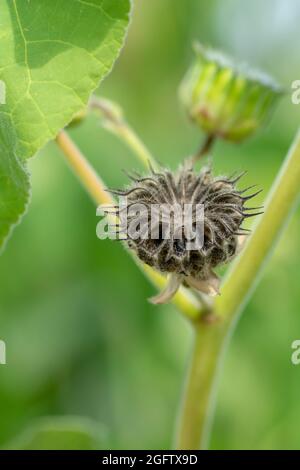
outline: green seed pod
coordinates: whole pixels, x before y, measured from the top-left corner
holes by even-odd
[[[180,97],[191,119],[208,134],[234,142],[239,142],[251,136],[266,120],[270,115],[278,99],[283,93],[281,87],[265,74],[250,69],[244,65],[237,65],[227,57],[220,53],[196,44],[196,60],[184,79],[180,88]]]

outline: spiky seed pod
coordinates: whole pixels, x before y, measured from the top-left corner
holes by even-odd
[[[243,175],[228,177],[214,177],[211,168],[204,167],[197,175],[193,168],[185,165],[174,174],[163,168],[159,173],[152,170],[150,175],[146,177],[129,175],[133,183],[126,191],[111,191],[115,194],[127,197],[128,208],[134,204],[142,204],[148,208],[148,214],[151,214],[151,205],[167,205],[171,207],[177,204],[183,209],[185,204],[192,204],[193,212],[193,219],[197,223],[195,209],[198,204],[202,204],[204,209],[203,229],[204,233],[202,248],[195,250],[186,249],[187,243],[183,233],[182,239],[177,239],[174,232],[174,225],[170,226],[170,237],[165,239],[161,236],[155,239],[141,237],[127,240],[129,248],[134,250],[139,258],[145,263],[164,273],[172,274],[170,284],[162,296],[155,299],[156,304],[169,300],[176,291],[181,283],[187,284],[208,294],[214,295],[218,293],[218,279],[213,270],[220,265],[227,263],[236,255],[239,249],[240,236],[245,236],[247,231],[241,227],[245,219],[257,215],[256,208],[246,208],[244,204],[258,194],[245,195],[250,188],[241,191],[237,189],[237,184]],[[134,220],[134,215],[128,218],[128,224]],[[148,224],[152,222],[148,218],[144,221]]]

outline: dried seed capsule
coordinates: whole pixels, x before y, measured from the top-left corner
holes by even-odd
[[[257,210],[254,214],[252,209],[244,206],[255,194],[247,196],[244,191],[239,191],[236,186],[243,174],[236,177],[214,177],[210,168],[205,167],[197,174],[194,169],[186,164],[175,173],[163,169],[158,173],[153,170],[148,177],[130,176],[134,183],[126,190],[113,192],[127,198],[127,217],[124,223],[121,218],[122,233],[127,232],[127,244],[143,262],[164,273],[169,273],[173,275],[170,285],[161,297],[155,299],[156,304],[168,300],[176,291],[182,282],[211,295],[216,295],[218,291],[218,279],[213,270],[220,265],[229,262],[239,251],[240,237],[246,235],[247,231],[241,227],[246,218],[257,215]],[[178,214],[186,214],[186,206],[189,210],[188,217],[177,218]],[[135,207],[138,211],[129,211]],[[194,245],[200,240],[200,245]],[[188,223],[190,230],[186,230]],[[132,226],[136,231],[132,232]],[[204,211],[199,211],[199,207]]]
[[[250,69],[244,65],[238,65],[221,53],[196,44],[196,60],[184,79],[180,88],[180,97],[191,119],[197,124],[208,134],[235,142],[239,142],[251,136],[266,120],[270,115],[283,90],[272,79],[265,74]]]

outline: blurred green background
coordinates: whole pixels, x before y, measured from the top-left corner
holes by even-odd
[[[0,446],[5,447],[21,433],[35,424],[40,417],[69,415],[86,417],[106,435],[103,446],[122,449],[163,449],[172,447],[173,430],[192,338],[190,328],[172,306],[153,307],[145,300],[156,291],[143,276],[119,243],[97,240],[95,232],[97,221],[95,208],[70,171],[56,147],[52,142],[30,164],[33,186],[30,210],[14,234],[1,258],[0,277],[1,294],[0,336],[7,344],[7,366],[0,366]],[[136,0],[126,46],[112,73],[101,86],[99,94],[121,103],[130,122],[138,131],[160,161],[174,168],[198,147],[201,136],[189,123],[177,99],[178,85],[193,56],[191,44],[195,39],[219,48],[270,73],[284,85],[288,92],[267,129],[242,146],[217,143],[215,162],[216,173],[248,169],[244,184],[257,184],[265,189],[261,202],[267,193],[299,126],[300,107],[291,104],[291,82],[300,78],[299,59],[300,2],[296,0],[209,0]],[[221,449],[299,449],[300,394],[300,368],[291,364],[291,342],[300,338],[300,223],[298,210],[267,268],[260,284],[237,328],[227,354],[218,392],[217,412],[212,434],[211,447]],[[123,185],[126,181],[121,169],[139,168],[131,152],[111,135],[102,130],[95,117],[89,117],[81,126],[71,131],[72,136],[95,166],[109,186]]]

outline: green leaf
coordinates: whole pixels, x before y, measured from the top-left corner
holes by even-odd
[[[43,0],[4,0],[1,7],[0,30],[0,84],[6,88],[6,103],[0,105],[0,246],[2,245],[10,230],[24,212],[29,196],[29,182],[24,161],[33,155],[71,121],[73,116],[85,107],[91,93],[110,70],[123,44],[129,19],[130,0]]]
[[[14,440],[4,447],[9,450],[96,450],[103,449],[107,447],[106,435],[101,426],[86,418],[72,417],[54,417],[44,418],[26,430]]]
[[[24,213],[29,199],[30,185],[29,176],[25,167],[25,163],[20,161],[11,149],[11,143],[16,141],[16,137],[11,126],[7,116],[1,116],[0,121],[0,247],[2,246],[13,225],[19,220],[20,215]]]

